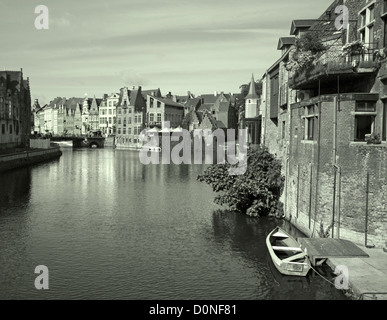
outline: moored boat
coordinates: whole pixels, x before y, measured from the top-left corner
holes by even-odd
[[[280,273],[285,275],[300,276],[306,276],[311,268],[311,264],[306,252],[302,251],[300,245],[295,238],[289,235],[289,234],[279,227],[277,227],[267,236],[266,241],[267,247],[272,260],[274,265]]]

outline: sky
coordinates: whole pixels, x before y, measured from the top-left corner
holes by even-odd
[[[93,96],[100,97],[105,93],[119,92],[122,87],[142,86],[144,90],[159,88],[164,96],[168,93],[184,95],[189,91],[196,95],[218,92],[233,93],[240,92],[240,85],[250,82],[251,74],[259,80],[264,73],[280,56],[277,46],[279,37],[289,36],[291,23],[295,19],[316,19],[326,10],[333,0],[178,0],[0,0],[0,70],[23,70],[24,77],[30,77],[31,99],[38,99],[41,104],[48,103],[56,97],[76,97]],[[48,30],[35,29],[35,21],[41,13],[35,13],[35,7],[45,5],[48,9]]]

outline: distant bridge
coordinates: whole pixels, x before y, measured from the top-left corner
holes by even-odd
[[[52,142],[71,141],[73,142],[73,148],[104,148],[105,141],[105,137],[91,137],[83,136],[85,137],[73,136],[63,136],[59,137],[55,136],[57,137],[52,137],[50,138]]]

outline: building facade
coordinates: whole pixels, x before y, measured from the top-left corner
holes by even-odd
[[[109,96],[105,95],[101,102],[99,106],[99,120],[100,122],[99,127],[103,135],[108,136],[115,135],[117,127],[117,107],[120,97],[120,93],[113,93]]]
[[[126,87],[125,87],[120,90],[119,99],[117,103],[117,125],[116,148],[121,149],[125,149],[140,148],[142,144],[139,138],[140,133],[145,129],[146,102],[142,94],[142,88],[140,87],[130,90]]]
[[[313,52],[303,51],[300,45],[294,45],[291,40],[280,41],[281,57],[263,76],[262,114],[264,118],[262,128],[262,143],[281,160],[286,181],[283,199],[285,217],[310,236],[322,236],[321,231],[328,232],[331,237],[351,240],[359,244],[383,247],[387,240],[387,89],[387,66],[386,51],[387,35],[386,2],[381,0],[371,1],[343,1],[337,0],[316,20],[292,21],[291,34],[297,39],[313,39],[314,49],[317,42],[324,44],[324,50]],[[344,3],[349,9],[349,29],[338,29],[335,24],[336,18],[335,9]],[[312,63],[306,63],[299,58],[308,55],[313,59]]]
[[[29,136],[31,132],[31,103],[29,79],[23,79],[23,70],[19,71],[0,71],[0,150],[5,149],[10,149],[20,147],[29,147]]]

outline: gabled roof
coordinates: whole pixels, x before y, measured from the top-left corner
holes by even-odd
[[[311,19],[303,19],[301,20],[293,20],[292,23],[290,33],[291,35],[295,35],[297,29],[301,28],[304,29],[304,28],[307,29],[311,27],[315,22],[317,20]]]
[[[66,108],[66,109],[71,110],[76,110],[76,108],[80,109],[83,103],[84,99],[85,98],[77,98],[73,97],[71,98],[66,100],[66,102],[64,104]]]
[[[315,22],[311,28],[307,31],[318,33],[316,34],[321,38],[330,36],[335,35],[336,37],[340,37],[342,33],[342,30],[338,30],[335,25],[336,18],[337,16],[335,12],[336,8],[345,2],[342,0],[335,0],[324,12]]]
[[[198,98],[190,99],[186,102],[185,106],[191,108],[195,108],[201,103],[201,99],[200,97],[196,97]]]
[[[279,50],[283,49],[284,46],[294,45],[295,43],[295,37],[280,37],[279,40],[277,48]]]
[[[161,98],[161,92],[159,88],[157,89],[142,90],[141,92],[145,100],[147,99],[147,95],[149,95]]]
[[[154,99],[159,101],[165,104],[165,105],[179,107],[184,107],[184,105],[173,101],[173,100],[166,98],[164,98],[154,97]]]
[[[219,96],[220,95],[208,94],[203,94],[199,96],[202,98],[204,104],[210,103],[214,104],[218,98]]]

